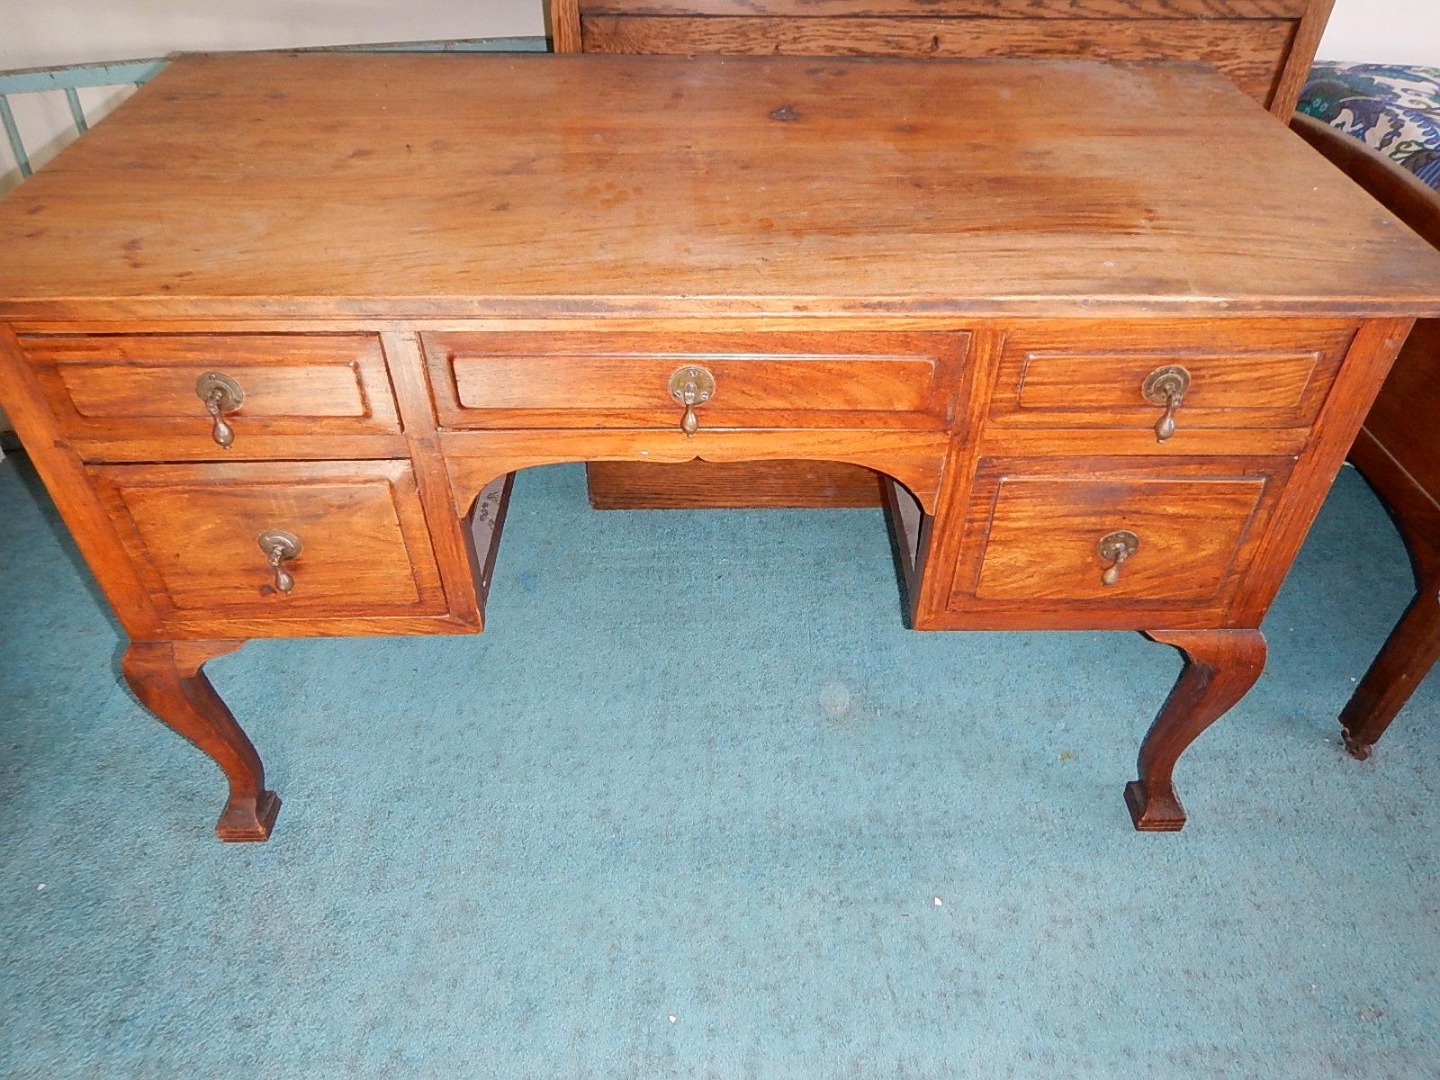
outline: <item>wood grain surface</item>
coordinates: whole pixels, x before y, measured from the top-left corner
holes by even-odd
[[[255,55],[182,57],[0,205],[0,317],[25,318],[185,316],[407,316],[764,313],[935,315],[1296,312],[1437,314],[1440,258],[1218,75],[1201,69],[1064,63],[633,57]]]
[[[728,53],[757,55],[919,57],[978,59],[1042,59],[1150,62],[1183,59],[1215,66],[1258,103],[1267,104],[1277,84],[1296,28],[1290,20],[1247,20],[1241,23],[1152,19],[1036,20],[1024,22],[989,18],[873,18],[827,19],[734,17],[666,18],[594,16],[582,18],[582,44],[585,52],[652,54]]]
[[[586,466],[590,504],[596,509],[678,509],[780,507],[843,508],[874,507],[884,505],[880,478],[873,470],[829,461],[771,461],[724,463],[700,461],[665,464],[600,461]]]
[[[556,52],[694,53],[1036,58],[1207,63],[1216,66],[1277,117],[1290,117],[1327,23],[1334,0],[551,0],[548,9]]]

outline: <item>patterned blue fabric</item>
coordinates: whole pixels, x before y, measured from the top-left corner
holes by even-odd
[[[1297,108],[1359,138],[1383,152],[1431,186],[1440,189],[1440,68],[1430,67],[1320,62],[1312,68]]]

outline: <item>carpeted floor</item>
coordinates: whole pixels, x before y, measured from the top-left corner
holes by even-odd
[[[25,460],[7,457],[0,469],[0,1077],[527,1077],[1436,1078],[1440,1064],[1440,675],[1424,686],[1367,764],[1342,755],[1334,716],[1409,595],[1403,551],[1368,488],[1346,470],[1266,626],[1272,647],[1267,676],[1181,763],[1177,779],[1192,822],[1182,835],[1135,835],[1121,801],[1139,740],[1179,669],[1179,654],[1130,634],[919,634],[905,630],[880,512],[590,513],[579,468],[536,469],[518,478],[484,636],[463,638],[256,642],[208,669],[261,750],[285,805],[269,845],[222,846],[210,834],[224,791],[216,769],[137,706],[117,679],[118,634]]]

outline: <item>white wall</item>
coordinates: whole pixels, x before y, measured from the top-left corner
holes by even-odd
[[[542,0],[238,0],[0,0],[0,70],[163,56],[174,51],[278,48],[400,41],[543,34]]]
[[[1318,53],[1320,59],[1426,65],[1440,67],[1440,0],[1337,0]]]

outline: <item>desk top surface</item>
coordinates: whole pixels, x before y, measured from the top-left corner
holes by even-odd
[[[544,316],[557,314],[884,313],[956,316],[1233,313],[1440,314],[1440,257],[1224,78],[1203,68],[1030,62],[708,57],[242,54],[182,57],[0,204],[0,317]]]

